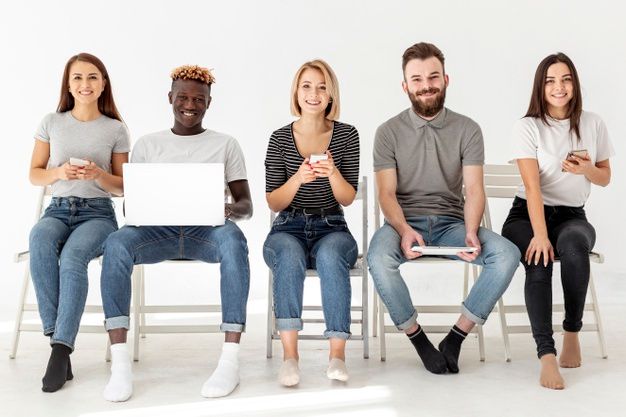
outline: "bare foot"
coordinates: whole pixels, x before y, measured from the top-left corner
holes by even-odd
[[[578,335],[578,332],[568,332],[564,332],[563,346],[562,351],[559,358],[559,363],[561,367],[566,368],[576,368],[581,366],[581,352]]]
[[[547,388],[558,390],[564,389],[565,385],[557,364],[556,357],[554,354],[545,354],[540,358],[541,364],[540,384]]]

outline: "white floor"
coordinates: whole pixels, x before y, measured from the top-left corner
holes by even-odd
[[[0,364],[0,417],[73,416],[89,417],[242,416],[372,416],[383,417],[406,416],[626,416],[626,306],[623,301],[626,294],[626,283],[622,274],[597,280],[607,335],[609,359],[601,359],[596,334],[588,333],[581,335],[584,358],[583,368],[562,370],[568,387],[558,392],[541,388],[538,383],[538,364],[530,335],[512,335],[513,361],[505,364],[498,320],[494,315],[485,327],[487,355],[485,363],[479,362],[476,339],[467,340],[461,355],[461,374],[439,376],[428,373],[418,361],[416,353],[403,335],[388,335],[388,358],[386,362],[379,361],[377,338],[371,338],[372,350],[370,360],[363,359],[360,342],[350,342],[347,357],[351,378],[347,384],[328,381],[324,375],[327,352],[325,343],[305,341],[301,345],[302,382],[298,388],[288,389],[277,385],[276,376],[280,364],[279,343],[275,342],[275,358],[266,360],[264,339],[265,319],[264,314],[251,314],[241,353],[241,384],[231,396],[216,400],[204,400],[199,393],[201,385],[211,372],[220,351],[221,335],[152,335],[141,341],[141,361],[134,363],[135,393],[127,403],[113,404],[102,399],[101,392],[108,377],[109,364],[104,361],[104,335],[79,335],[80,348],[72,356],[75,379],[55,394],[41,393],[40,382],[49,353],[44,337],[36,334],[25,334],[22,338],[17,359],[8,359],[11,313],[2,313]],[[431,340],[438,341],[442,335],[432,335]]]

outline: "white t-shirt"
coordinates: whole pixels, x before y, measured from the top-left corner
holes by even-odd
[[[244,156],[236,140],[229,135],[209,130],[196,135],[184,136],[176,135],[170,129],[146,135],[140,138],[134,146],[131,155],[131,162],[136,163],[224,163],[225,175],[225,190],[229,182],[247,179]]]
[[[544,124],[540,118],[528,117],[523,118],[515,123],[512,134],[513,154],[513,159],[534,159],[538,161],[541,189],[544,205],[559,206],[580,207],[584,205],[590,193],[591,182],[583,175],[561,172],[561,162],[566,159],[568,152],[581,149],[587,150],[592,163],[606,160],[614,155],[614,150],[608,135],[606,126],[600,117],[593,113],[583,111],[580,120],[580,140],[571,132],[569,119],[563,120],[557,120],[548,117],[549,125]],[[526,199],[525,187],[521,185],[518,190],[517,196]]]

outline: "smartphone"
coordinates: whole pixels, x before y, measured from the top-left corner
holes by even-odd
[[[572,156],[576,156],[583,159],[587,159],[588,157],[588,152],[585,148],[580,150],[573,150],[569,152],[566,159],[571,162],[577,164],[578,164],[572,157]]]
[[[89,164],[89,161],[79,158],[70,157],[69,161],[71,165],[84,167],[85,166]]]
[[[328,155],[326,154],[311,154],[309,159],[309,163],[312,164],[316,163],[323,160],[328,160]]]

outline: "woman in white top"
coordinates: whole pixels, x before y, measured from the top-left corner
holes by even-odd
[[[564,382],[558,367],[573,368],[581,366],[581,354],[578,336],[581,326],[590,269],[588,255],[595,243],[595,230],[587,220],[583,207],[589,195],[591,183],[603,186],[609,185],[611,173],[609,159],[614,153],[604,122],[597,115],[582,110],[582,97],[578,75],[572,62],[563,52],[547,56],[537,68],[529,107],[525,117],[516,122],[513,131],[514,158],[517,162],[523,180],[501,233],[517,245],[522,254],[522,263],[526,269],[525,300],[541,366],[540,384],[550,389],[564,389]],[[552,266],[556,256],[560,257],[565,309],[563,349],[557,364],[552,328]]]
[[[42,391],[55,392],[73,377],[69,355],[74,349],[74,345],[86,299],[88,287],[87,268],[89,261],[102,253],[102,245],[107,236],[118,228],[110,194],[122,195],[122,164],[128,161],[129,134],[114,103],[110,81],[104,64],[94,55],[82,53],[70,58],[66,64],[62,80],[61,93],[57,111],[44,117],[36,132],[30,170],[30,181],[35,185],[51,187],[53,197],[43,216],[31,230],[29,242],[30,268],[45,336],[49,336],[52,349],[46,372],[42,380]]]

